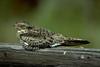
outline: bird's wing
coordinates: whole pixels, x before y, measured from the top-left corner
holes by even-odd
[[[20,39],[24,42],[22,43],[27,43],[28,45],[32,47],[36,47],[43,48],[50,47],[51,42],[49,40],[45,39],[42,37],[36,37],[34,36],[30,33],[23,33],[25,34],[21,34],[20,37]]]
[[[34,28],[29,32],[33,34],[31,35],[34,35],[38,37],[47,37],[51,36],[55,34],[55,32],[51,32],[51,31],[44,28]]]

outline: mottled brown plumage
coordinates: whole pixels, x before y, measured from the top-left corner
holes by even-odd
[[[86,40],[75,38],[70,37],[66,37],[61,34],[53,32],[50,31],[44,28],[36,27],[37,26],[32,26],[26,23],[26,21],[18,21],[17,23],[16,21],[15,27],[17,31],[17,35],[20,40],[20,42],[24,44],[23,47],[27,50],[39,49],[44,48],[49,48],[61,46],[73,46],[85,44],[86,44],[90,43]]]

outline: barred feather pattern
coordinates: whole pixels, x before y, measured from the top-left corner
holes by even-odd
[[[51,32],[44,30],[45,31],[41,30],[38,30],[40,31],[35,30],[35,33],[33,30],[29,32],[28,30],[28,33],[20,34],[20,37],[21,41],[25,42],[29,44],[29,46],[33,47],[46,48],[51,46],[49,45],[54,45],[52,44],[63,42],[63,36],[61,39],[61,36],[59,36],[53,32]]]
[[[66,37],[61,34],[53,32],[50,31],[44,28],[37,27],[35,26],[31,26],[26,23],[25,24],[22,20],[21,22],[19,22],[15,24],[15,28],[17,29],[18,38],[20,39],[20,42],[24,44],[24,48],[27,49],[28,49],[28,48],[32,50],[33,48],[37,49],[35,48],[49,48],[59,46],[74,46],[83,44],[87,44],[90,43],[86,40],[80,39],[78,38]]]

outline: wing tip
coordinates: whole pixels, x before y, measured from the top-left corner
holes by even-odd
[[[82,41],[83,44],[89,44],[90,42],[86,40]]]

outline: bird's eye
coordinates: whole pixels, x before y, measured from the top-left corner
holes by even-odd
[[[24,29],[25,28],[27,27],[24,25],[19,26]]]
[[[32,29],[32,27],[30,26],[26,27],[29,29]]]

